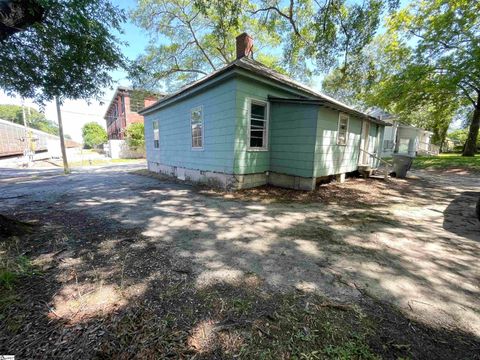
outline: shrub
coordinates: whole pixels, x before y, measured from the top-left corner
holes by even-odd
[[[93,148],[98,146],[108,141],[106,130],[102,126],[95,122],[91,122],[84,125],[82,129],[82,133],[83,141],[85,148]]]
[[[142,123],[131,123],[126,129],[126,140],[129,147],[129,148],[133,150],[144,149],[145,145],[144,124]]]

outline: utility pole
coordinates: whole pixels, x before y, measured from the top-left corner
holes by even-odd
[[[61,114],[60,102],[58,96],[55,98],[57,113],[57,118],[59,129],[59,133],[61,149],[64,168],[65,175],[70,173],[66,153],[65,143],[64,139],[63,126]]]
[[[23,153],[24,157],[24,164],[28,167],[30,164],[30,145],[29,136],[26,118],[24,101],[23,97],[21,102],[22,110],[22,114],[24,129],[24,135],[23,139],[24,145],[24,149]]]

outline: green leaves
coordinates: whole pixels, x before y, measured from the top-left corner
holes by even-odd
[[[427,0],[413,3],[393,13],[386,19],[386,32],[365,47],[353,58],[348,73],[341,66],[325,78],[324,88],[332,94],[345,93],[347,88],[352,101],[365,107],[374,106],[381,107],[397,115],[402,121],[433,130],[439,140],[445,137],[450,122],[458,114],[464,112],[464,108],[470,106],[479,107],[480,87],[480,23],[478,16],[480,9],[480,3],[463,0],[454,1],[442,0]]]
[[[235,59],[235,37],[243,31],[251,32],[255,37],[255,52],[268,44],[274,45],[278,43],[278,36],[267,29],[267,25],[261,23],[249,15],[253,5],[247,0],[221,1],[208,1],[198,0],[194,2],[183,0],[145,0],[140,2],[135,10],[131,15],[133,21],[150,33],[151,41],[144,54],[138,57],[131,69],[130,73],[135,86],[152,89],[161,87],[165,85],[171,89],[176,89],[187,83],[216,70]]]
[[[52,100],[56,96],[63,98],[81,98],[88,99],[100,97],[100,89],[111,84],[110,71],[125,65],[125,59],[121,53],[119,42],[111,31],[121,31],[120,25],[125,19],[125,13],[106,0],[37,0],[46,10],[42,22],[35,24],[26,30],[11,36],[0,43],[0,86],[9,94],[13,95],[17,94],[26,98],[33,98],[40,103]]]
[[[185,0],[142,0],[132,14],[132,18],[137,25],[150,32],[152,42],[144,54],[138,57],[131,72],[131,76],[137,86],[156,87],[165,84],[170,88],[177,88],[217,69],[235,59],[235,37],[246,30],[255,39],[254,54],[255,58],[268,59],[269,63],[300,80],[308,81],[314,73],[329,69],[340,64],[344,72],[356,58],[356,54],[372,41],[373,37],[379,26],[382,14],[394,7],[397,1],[370,0],[360,3],[343,0],[328,0],[321,2],[310,0],[290,0],[286,1],[274,0],[196,0],[192,2]]]
[[[108,141],[106,130],[102,126],[95,122],[89,122],[83,126],[82,131],[83,143],[86,148],[93,148],[100,145]]]
[[[49,133],[49,134],[58,135],[59,131],[57,125],[51,121],[46,119],[44,114],[39,112],[32,108],[25,109],[27,126],[35,129]],[[15,105],[0,105],[0,119],[11,121],[18,124],[23,125],[23,111],[21,106]]]
[[[126,129],[126,140],[128,145],[132,150],[143,149],[145,148],[144,123],[131,123]]]

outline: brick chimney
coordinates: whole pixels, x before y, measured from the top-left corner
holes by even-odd
[[[242,33],[236,37],[236,58],[237,60],[241,58],[246,56],[247,57],[252,58],[253,54],[253,38],[251,37],[246,33]]]

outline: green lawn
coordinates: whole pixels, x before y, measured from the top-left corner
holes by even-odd
[[[480,172],[480,155],[473,157],[464,157],[460,154],[454,153],[448,153],[446,154],[441,154],[437,156],[420,156],[415,158],[413,165],[414,169],[435,169],[439,170],[458,169],[463,169],[468,170],[474,172]]]

